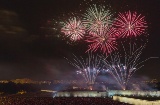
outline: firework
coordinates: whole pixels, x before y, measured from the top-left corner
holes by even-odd
[[[87,51],[92,51],[94,52],[98,50],[98,49],[104,53],[104,54],[108,54],[112,52],[112,51],[117,49],[116,46],[116,36],[115,38],[116,30],[114,28],[110,27],[105,27],[104,25],[104,27],[99,29],[98,31],[94,32],[90,32],[90,35],[87,37],[86,42],[91,43],[88,47],[89,47]]]
[[[140,14],[138,16],[137,12],[132,13],[129,11],[124,13],[119,13],[118,17],[115,22],[114,24],[117,28],[119,32],[120,30],[121,35],[120,36],[122,37],[135,36],[135,37],[144,33],[146,28],[147,28],[147,24],[145,20],[145,17]]]
[[[105,10],[105,7],[103,6],[99,6],[93,5],[93,7],[90,7],[87,11],[83,16],[84,17],[83,19],[83,23],[87,29],[88,32],[94,32],[101,28],[103,25],[107,25],[111,24],[111,16],[112,16],[109,10]]]
[[[85,28],[80,20],[79,20],[75,17],[70,19],[65,23],[64,24],[62,28],[61,29],[62,34],[63,33],[73,41],[76,41],[82,39],[85,33]]]
[[[71,61],[67,59],[71,65],[72,65],[78,69],[78,71],[76,71],[78,75],[79,74],[82,75],[88,85],[93,85],[95,81],[97,76],[102,69],[103,68],[103,64],[102,61],[98,55],[97,56],[91,55],[93,54],[88,54],[88,58],[84,59],[83,57],[79,57],[78,59],[78,57],[74,55],[73,60]]]
[[[149,59],[143,60],[145,61],[140,61],[140,55],[142,54],[142,50],[143,50],[145,46],[142,46],[138,48],[135,48],[135,45],[130,44],[130,49],[128,51],[130,52],[127,52],[127,51],[124,47],[123,45],[124,51],[124,55],[123,55],[118,52],[108,56],[105,58],[104,62],[106,66],[107,69],[105,71],[111,74],[116,80],[120,85],[123,90],[125,90],[128,82],[134,73],[139,69],[145,65],[140,65],[147,60]],[[110,60],[105,60],[108,59]]]

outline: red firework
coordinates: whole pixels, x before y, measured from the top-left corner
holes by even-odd
[[[124,13],[119,13],[118,17],[115,22],[114,25],[115,27],[116,25],[117,30],[120,31],[120,33],[119,31],[121,37],[135,36],[135,37],[140,35],[144,33],[146,28],[147,28],[147,24],[144,18],[146,18],[140,14],[138,16],[137,12],[132,13],[129,11]]]
[[[116,32],[115,28],[112,28],[107,27],[103,28],[100,28],[98,31],[90,33],[88,37],[87,38],[86,42],[92,43],[87,47],[89,47],[87,51],[92,51],[94,52],[98,50],[99,49],[104,53],[107,55],[108,54],[112,52],[112,51],[117,49],[115,45],[116,45],[116,40],[115,36]]]

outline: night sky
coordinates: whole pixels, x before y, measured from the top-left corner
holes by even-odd
[[[84,54],[86,47],[83,43],[76,44],[72,45],[66,43],[66,41],[56,37],[57,33],[52,31],[52,19],[59,19],[60,16],[62,20],[68,18],[67,14],[71,14],[70,13],[79,11],[79,9],[85,10],[87,7],[87,1],[91,4],[96,4],[111,5],[111,11],[122,12],[130,10],[132,11],[136,11],[146,16],[146,18],[148,25],[147,33],[149,33],[147,46],[143,52],[142,57],[144,59],[150,57],[160,57],[160,0],[106,0],[106,3],[103,3],[104,0],[88,0],[84,1],[76,0],[0,0],[0,79],[8,79],[25,78],[29,78],[39,80],[65,79],[74,79],[74,68],[68,64],[64,57],[69,55],[73,53],[78,54]],[[153,78],[160,80],[160,59],[152,59],[144,63],[145,67],[142,68],[135,73],[135,75],[144,76],[152,79]],[[65,15],[62,17],[62,13],[67,15]]]

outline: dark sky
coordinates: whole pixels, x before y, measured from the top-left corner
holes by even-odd
[[[152,57],[160,57],[160,30],[160,0],[106,0],[105,4],[102,2],[105,0],[93,0],[92,2],[89,0],[84,1],[76,0],[0,0],[0,79],[30,78],[35,79],[41,80],[50,79],[59,79],[64,78],[73,79],[73,67],[66,62],[63,57],[71,54],[79,52],[78,54],[84,52],[86,48],[82,43],[75,45],[69,45],[64,41],[59,38],[57,38],[55,33],[52,33],[51,29],[52,19],[57,18],[62,16],[62,14],[66,14],[79,11],[79,9],[85,10],[87,7],[86,2],[89,1],[89,4],[98,3],[98,4],[111,5],[111,11],[122,12],[129,10],[136,11],[145,15],[149,27],[148,28],[147,33],[149,34],[148,39],[149,41],[145,50],[144,51],[142,58]],[[136,75],[146,76],[150,78],[156,78],[160,80],[160,59],[152,59],[144,63],[145,67],[136,72]],[[66,19],[67,15],[63,17],[60,19]]]

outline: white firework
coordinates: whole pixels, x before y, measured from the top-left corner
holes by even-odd
[[[78,57],[74,55],[73,60],[71,61],[67,59],[71,65],[72,65],[78,69],[77,74],[81,74],[85,80],[88,85],[93,85],[95,81],[97,76],[102,69],[103,69],[104,65],[102,62],[102,59],[98,56],[99,55],[95,56],[91,54],[88,54],[88,58],[84,59],[83,57]]]
[[[123,47],[124,51],[124,55],[118,52],[119,53],[115,53],[108,56],[104,58],[104,62],[106,67],[106,72],[111,74],[116,80],[119,84],[123,90],[125,90],[128,83],[130,79],[136,71],[140,69],[140,68],[144,66],[144,65],[141,64],[151,58],[145,59],[147,60],[140,61],[140,57],[142,53],[143,48],[144,50],[145,45],[138,48],[135,48],[135,45],[129,44],[130,45],[130,49],[128,50],[124,48],[124,45]],[[110,60],[107,60],[108,59]]]
[[[82,39],[85,33],[85,28],[80,20],[79,20],[75,17],[68,20],[68,21],[63,23],[63,27],[61,28],[61,32],[65,34],[66,36],[70,38],[70,40],[75,41]]]

